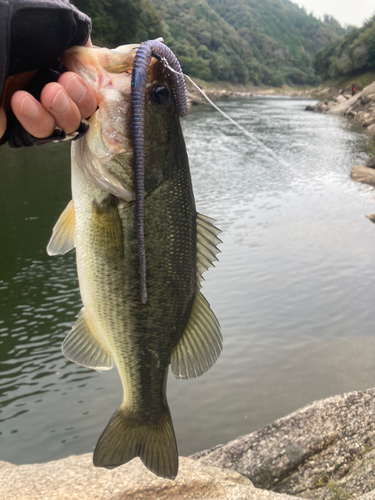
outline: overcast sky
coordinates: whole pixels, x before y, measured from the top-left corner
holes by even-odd
[[[342,25],[353,24],[357,26],[361,26],[365,20],[375,14],[375,0],[291,0],[300,6],[305,8],[308,13],[312,12],[317,17],[327,14],[331,15],[337,19]]]

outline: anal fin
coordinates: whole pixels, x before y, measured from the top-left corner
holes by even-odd
[[[87,313],[84,307],[82,308],[74,325],[71,332],[67,336],[62,345],[62,351],[65,357],[77,364],[101,371],[110,370],[113,366],[113,359],[110,353],[101,342]]]
[[[64,254],[71,250],[75,247],[75,213],[73,200],[71,200],[60,216],[53,229],[53,233],[47,247],[47,253],[52,256],[53,255]]]
[[[172,371],[176,377],[184,379],[198,377],[205,373],[216,361],[220,355],[222,348],[222,338],[219,324],[207,301],[200,291],[201,290],[197,290],[191,314],[185,330],[179,342],[172,352],[171,361],[171,365]]]

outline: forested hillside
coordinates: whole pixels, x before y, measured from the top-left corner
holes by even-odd
[[[150,0],[164,21],[165,41],[177,55],[185,72],[191,75],[207,80],[224,80],[244,83],[256,79],[258,71],[258,64],[248,43],[207,4],[206,0]]]
[[[163,31],[161,18],[154,7],[149,0],[70,0],[74,5],[91,17],[93,26],[92,39],[94,44],[111,48],[128,43],[137,43],[146,40],[163,36]]]
[[[298,84],[315,84],[317,80],[312,64],[313,54],[346,33],[336,20],[326,15],[323,21],[319,20],[288,0],[73,0],[74,4],[93,18],[93,43],[113,47],[121,44],[138,42],[162,36],[180,60],[184,71],[192,76],[207,80],[218,80],[279,86],[285,83]]]
[[[287,0],[206,0],[210,5],[249,43],[260,66],[260,78],[262,82],[272,84],[289,82],[295,84],[316,83],[316,78],[312,65],[312,59],[315,52],[343,35],[346,31],[335,19],[329,16],[325,16],[323,22],[311,15],[307,15],[305,10]]]
[[[315,55],[314,64],[315,71],[325,80],[331,78],[335,78],[346,75],[355,75],[375,68],[375,15],[361,28],[356,28],[352,30],[341,39],[329,45]]]

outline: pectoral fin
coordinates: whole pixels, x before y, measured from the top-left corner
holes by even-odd
[[[75,247],[75,213],[73,201],[72,199],[60,216],[54,227],[52,236],[47,247],[47,253],[52,256],[53,255],[64,254],[71,250]]]
[[[78,364],[101,371],[110,370],[113,366],[113,360],[112,356],[101,342],[89,317],[85,309],[86,308],[82,308],[74,325],[72,330],[68,335],[62,345],[62,351],[65,357]]]

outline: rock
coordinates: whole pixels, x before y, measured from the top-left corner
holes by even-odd
[[[364,111],[362,110],[361,110],[357,112],[356,113],[357,118],[361,121],[364,121],[366,118],[368,119],[370,115]],[[367,117],[366,116],[367,114]]]
[[[40,464],[24,465],[16,466],[6,462],[0,462],[0,500],[190,500],[194,499],[201,500],[294,500],[290,497],[255,488],[248,479],[233,471],[206,466],[189,458],[180,458],[180,471],[175,481],[159,478],[147,470],[138,458],[123,466],[110,471],[92,466],[92,453],[79,456],[72,456],[61,460]]]
[[[372,215],[366,215],[366,216],[371,222],[375,223],[375,214],[370,214]]]
[[[361,103],[364,105],[368,104],[371,101],[375,101],[375,87],[374,83],[365,88],[363,92],[361,92]]]
[[[375,117],[373,117],[366,119],[363,123],[363,127],[367,128],[368,127],[373,124],[374,124],[375,118]]]
[[[366,166],[370,168],[375,168],[375,155],[374,155],[365,163],[365,167]]]
[[[206,101],[202,94],[196,89],[194,87],[193,89],[189,88],[187,91],[188,97],[188,104],[189,106],[194,105],[202,105],[206,103]]]
[[[316,106],[312,105],[307,105],[305,109],[305,111],[309,111],[316,112]]]
[[[375,492],[375,479],[374,475],[375,455],[375,450],[369,451],[365,450],[363,454],[362,459],[355,462],[350,472],[344,477],[336,481],[323,477],[321,480],[322,484],[326,483],[326,486],[314,490],[303,494],[304,499],[319,500],[346,499],[359,497],[363,498],[362,495],[364,491],[369,492],[374,496]]]
[[[355,106],[355,105],[360,97],[360,93],[351,97],[345,101],[335,105],[331,107],[329,113],[332,114],[336,115],[343,116],[348,112],[348,110]]]
[[[234,470],[249,478],[256,487],[304,497],[311,498],[322,488],[322,498],[349,498],[341,495],[328,495],[329,485],[343,485],[346,477],[351,479],[351,489],[357,495],[366,493],[375,487],[374,480],[355,482],[359,472],[366,469],[368,465],[366,457],[373,457],[368,453],[375,445],[375,388],[366,391],[350,393],[315,402],[281,419],[277,420],[263,429],[241,437],[224,445],[193,455],[195,459],[206,465],[213,465]]]
[[[342,94],[337,95],[339,96],[333,98],[334,101],[338,103],[346,102],[348,98],[348,97]]]
[[[198,105],[202,105],[206,104],[206,100],[201,96],[202,97],[196,96],[192,97],[188,100],[188,104],[190,107],[190,105],[194,106]]]
[[[355,165],[357,166],[354,166],[351,172],[350,177],[355,181],[363,183],[368,184],[375,187],[375,172],[374,168],[370,168],[366,166],[359,165]]]
[[[333,97],[330,101],[326,100],[320,102],[316,104],[314,111],[353,118],[367,128],[367,132],[371,134],[375,134],[375,82],[374,82],[353,96],[347,93],[340,92],[337,96]]]

